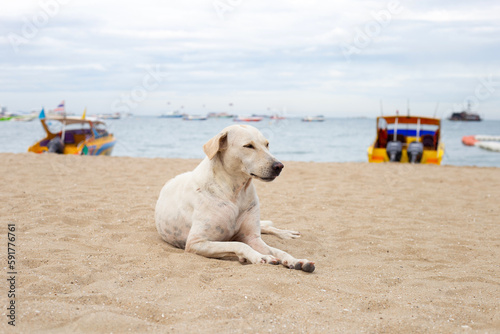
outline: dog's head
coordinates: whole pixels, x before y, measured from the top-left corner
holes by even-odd
[[[242,173],[248,176],[267,182],[273,181],[280,173],[285,166],[275,158],[269,151],[269,141],[263,136],[261,132],[252,126],[242,125],[234,125],[226,128],[217,135],[208,141],[203,147],[206,154],[209,159],[220,159],[226,170],[230,173],[238,174]]]

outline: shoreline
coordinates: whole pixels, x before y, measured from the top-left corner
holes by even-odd
[[[16,252],[16,326],[20,331],[83,332],[122,332],[126,331],[191,332],[314,332],[334,331],[347,332],[457,332],[469,329],[483,332],[500,331],[498,290],[500,286],[499,208],[500,188],[500,167],[402,165],[396,164],[286,162],[282,175],[270,184],[254,181],[260,199],[262,219],[271,219],[276,227],[301,231],[302,237],[295,240],[283,240],[266,235],[262,238],[270,245],[316,262],[316,271],[311,274],[270,265],[242,265],[237,261],[209,259],[173,248],[161,240],[154,225],[154,209],[159,192],[166,181],[178,174],[195,168],[200,159],[184,159],[39,155],[26,153],[0,153],[0,173],[4,181],[0,186],[1,234],[7,237],[9,224],[15,224]],[[7,289],[3,289],[1,330],[9,329]]]
[[[412,164],[404,163],[370,163],[367,161],[311,161],[289,160],[280,160],[285,164],[307,164],[330,165],[328,164],[337,165],[360,165],[373,166],[392,165],[396,166],[399,165],[404,167]],[[117,159],[121,159],[128,160],[126,159],[151,161],[158,160],[163,161],[184,162],[198,164],[204,159],[202,158],[182,158],[176,157],[172,158],[168,157],[145,157],[123,156],[117,156],[112,154],[109,156],[87,156],[94,158]],[[413,164],[416,166],[421,166],[433,168],[471,168],[500,170],[500,166],[488,166],[466,165],[440,164],[442,165],[426,164]],[[8,156],[41,155],[45,154],[38,154],[30,152],[0,152],[0,159],[3,155],[8,158]],[[80,157],[79,155],[55,155],[57,156]]]

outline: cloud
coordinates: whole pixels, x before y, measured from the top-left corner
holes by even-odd
[[[345,109],[350,113],[375,115],[378,111],[379,100],[405,101],[409,98],[424,109],[433,109],[437,100],[450,105],[472,94],[480,79],[490,75],[500,82],[500,68],[497,56],[500,50],[500,24],[497,19],[500,7],[495,1],[484,0],[472,3],[463,1],[396,1],[396,11],[391,12],[394,1],[307,1],[303,0],[266,2],[216,0],[183,2],[148,0],[132,5],[118,1],[45,0],[43,6],[35,2],[7,3],[0,14],[0,51],[3,56],[0,60],[0,100],[15,109],[31,108],[33,104],[48,102],[28,100],[21,96],[45,96],[58,101],[71,95],[76,104],[87,105],[105,111],[116,97],[131,91],[144,80],[149,66],[160,66],[169,76],[134,111],[138,113],[161,112],[169,95],[186,104],[200,96],[215,108],[226,106],[225,100],[242,101],[243,112],[265,110],[271,103],[300,106],[304,112],[331,114],[342,116]],[[481,111],[490,116],[496,116],[500,86],[489,97],[481,101]],[[58,3],[59,7],[40,24],[45,5]],[[14,34],[25,38],[16,51],[9,36]],[[222,2],[230,7],[221,18],[214,5]],[[29,38],[23,35],[31,25],[36,28]],[[346,56],[346,45],[356,52]],[[96,91],[100,92],[99,99],[91,98]]]

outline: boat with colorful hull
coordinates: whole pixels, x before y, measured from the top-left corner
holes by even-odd
[[[236,122],[259,122],[263,120],[263,118],[261,117],[257,117],[254,116],[250,117],[239,117],[233,118],[233,121]]]
[[[382,116],[377,118],[377,134],[374,142],[368,149],[368,159],[370,163],[392,162],[409,163],[435,164],[440,165],[444,154],[444,145],[441,141],[440,137],[441,119],[415,116]]]
[[[115,137],[106,130],[104,122],[98,119],[88,118],[56,116],[40,117],[41,123],[46,133],[46,137],[29,147],[28,152],[43,153],[47,152],[63,154],[90,155],[110,155],[116,142]]]

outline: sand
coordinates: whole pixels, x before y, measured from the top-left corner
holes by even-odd
[[[16,331],[25,333],[112,332],[226,333],[265,333],[386,332],[390,333],[465,332],[500,332],[500,168],[492,168],[356,163],[312,163],[286,162],[282,175],[272,183],[255,182],[260,197],[262,218],[273,220],[276,227],[302,231],[302,238],[294,240],[282,240],[272,236],[262,236],[267,243],[300,257],[316,261],[316,271],[312,274],[270,265],[243,265],[236,261],[209,259],[173,248],[161,240],[154,225],[154,208],[160,189],[168,179],[197,165],[199,160],[151,159],[21,154],[0,154],[0,232],[3,241],[0,333],[13,329],[8,323],[7,226],[15,223],[16,273]]]

